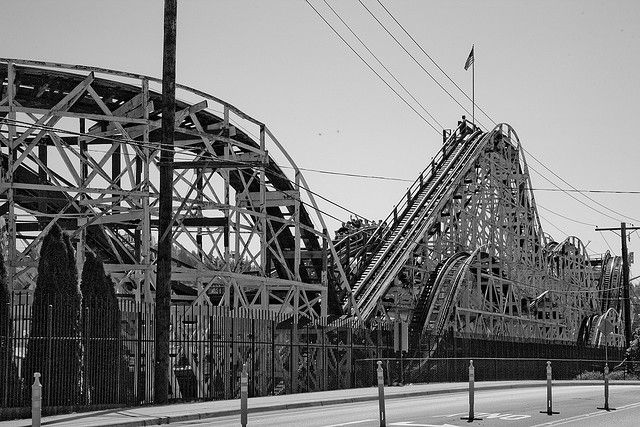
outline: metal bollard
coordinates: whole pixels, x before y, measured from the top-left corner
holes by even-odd
[[[609,370],[608,363],[605,363],[604,372],[604,407],[599,407],[596,409],[600,409],[604,410],[609,411],[615,410],[615,408],[610,408],[609,405],[609,375],[610,371]]]
[[[247,427],[247,409],[248,387],[248,375],[246,367],[246,363],[243,363],[243,367],[241,375],[241,409],[241,427]]]
[[[377,364],[378,365],[377,370],[378,391],[379,399],[379,415],[380,427],[386,427],[386,419],[384,397],[384,375],[381,361],[378,361]]]
[[[609,405],[609,369],[608,364],[605,364],[604,373],[604,396],[605,398],[604,409],[608,411],[610,410]]]
[[[560,412],[554,412],[552,409],[552,373],[551,362],[547,360],[547,367],[546,371],[547,377],[547,407],[546,411],[540,411],[541,413],[545,413],[548,415],[558,414]]]
[[[551,362],[547,360],[547,413],[548,415],[552,415],[552,374]]]
[[[475,373],[475,369],[473,364],[473,360],[470,360],[469,371],[469,413],[468,417],[461,419],[471,422],[475,420],[481,420],[481,418],[475,418],[474,413],[474,391]]]
[[[38,372],[34,372],[34,382],[32,386],[32,427],[40,427],[41,423],[41,413],[42,391],[42,386],[39,380],[41,374]]]
[[[474,389],[475,373],[475,369],[473,365],[473,360],[470,360],[469,373],[469,416],[468,418],[470,421],[474,419]]]

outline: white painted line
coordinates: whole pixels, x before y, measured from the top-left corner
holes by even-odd
[[[388,424],[391,426],[415,427],[457,427],[457,426],[449,424],[416,424],[412,422],[408,421],[406,422],[399,422]]]
[[[546,423],[538,424],[531,427],[553,426],[557,425],[566,424],[574,421],[578,421],[590,418],[606,415],[612,413],[604,410],[600,410],[593,412],[589,413],[552,421]],[[616,408],[616,412],[618,412],[633,408],[640,407],[640,402],[637,402],[622,406]]]
[[[329,425],[321,426],[324,427],[338,427],[357,424],[368,422],[371,421],[375,421],[375,419],[364,419],[366,420],[361,420],[349,422],[342,423]]]

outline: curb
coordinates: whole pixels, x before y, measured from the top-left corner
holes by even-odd
[[[188,414],[172,416],[159,417],[151,419],[111,423],[107,426],[130,427],[147,426],[169,424],[179,422],[210,419],[216,417],[238,415],[242,412],[238,409],[232,409],[206,412],[195,414]],[[340,404],[358,403],[379,400],[377,395],[373,394],[369,396],[363,396],[351,398],[337,398],[320,401],[312,401],[293,403],[287,403],[249,408],[247,413],[251,414],[309,407],[324,406],[330,406]],[[454,388],[423,391],[402,392],[386,395],[385,400],[402,398],[467,392],[467,388]],[[476,386],[475,391],[546,387],[546,382],[539,383],[499,385],[488,385]],[[582,381],[578,382],[556,381],[553,386],[584,386],[603,385],[602,381]],[[611,385],[640,385],[640,381],[626,381],[624,382],[612,382]]]

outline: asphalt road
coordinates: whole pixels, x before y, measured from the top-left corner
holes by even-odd
[[[442,395],[386,400],[387,426],[505,426],[546,426],[561,425],[587,427],[592,426],[640,426],[640,386],[614,385],[610,388],[609,406],[616,409],[609,411],[596,409],[604,405],[604,392],[601,386],[554,387],[553,392],[553,410],[560,413],[550,416],[539,411],[546,410],[546,388],[533,388],[475,392],[475,417],[481,418],[470,423],[460,418],[468,416],[468,393],[455,393]],[[353,404],[345,404],[249,414],[248,426],[286,426],[335,427],[344,426],[363,427],[378,426],[378,401]],[[239,416],[176,423],[183,426],[240,426]]]

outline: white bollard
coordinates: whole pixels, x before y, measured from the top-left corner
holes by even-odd
[[[470,421],[474,420],[474,388],[475,374],[475,370],[473,364],[473,360],[470,360],[469,371],[469,415],[468,420]]]
[[[481,420],[481,418],[475,418],[474,409],[474,391],[475,373],[475,369],[473,364],[473,360],[470,360],[469,371],[469,412],[468,417],[464,417],[460,419],[462,419],[471,422],[475,420]]]
[[[547,413],[548,415],[552,415],[553,411],[552,410],[552,373],[551,362],[547,360]]]
[[[41,374],[35,371],[34,376],[34,382],[32,386],[32,427],[40,427],[41,423],[41,413],[42,391],[42,386],[39,380]]]
[[[541,413],[545,413],[548,415],[558,414],[560,412],[554,412],[552,409],[552,373],[551,362],[547,361],[546,375],[547,379],[547,397],[546,399],[547,403],[547,407],[546,411],[540,411]]]
[[[380,427],[385,427],[386,425],[385,403],[384,400],[384,375],[381,361],[378,361],[377,364],[378,365],[377,370],[377,377],[379,397],[379,415]]]
[[[608,411],[610,410],[609,405],[609,369],[608,364],[605,364],[604,373],[604,396],[605,398],[604,409]]]
[[[241,375],[241,409],[241,427],[247,427],[247,409],[248,387],[248,374],[246,368],[246,363],[243,363],[243,367]]]

